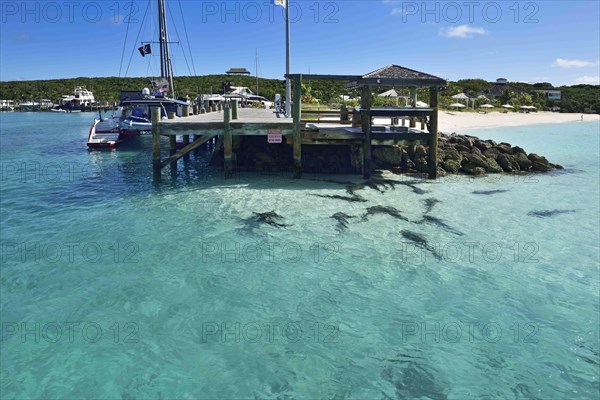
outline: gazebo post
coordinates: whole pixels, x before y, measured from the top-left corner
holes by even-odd
[[[432,136],[429,145],[428,160],[429,178],[434,180],[437,176],[437,167],[438,145],[438,112],[439,90],[437,87],[430,87],[430,107],[433,109],[430,118],[429,131]]]
[[[302,101],[301,103],[302,91],[302,75],[300,74],[294,76],[293,97],[294,95],[292,111],[293,123],[293,138],[294,178],[301,178],[302,174],[302,156],[301,133],[301,109]]]
[[[362,130],[364,134],[363,151],[363,174],[364,178],[370,178],[371,174],[371,127],[372,123],[370,115],[370,111],[372,104],[372,95],[370,85],[363,85],[361,92],[361,110]]]

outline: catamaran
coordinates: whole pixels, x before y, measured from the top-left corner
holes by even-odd
[[[113,148],[131,138],[151,131],[152,127],[151,116],[153,108],[159,108],[161,112],[161,118],[166,118],[171,112],[178,116],[183,116],[183,107],[189,105],[187,101],[174,98],[173,71],[171,61],[167,28],[167,17],[165,9],[165,0],[158,0],[159,41],[161,69],[161,78],[150,82],[152,88],[145,88],[140,91],[120,91],[120,105],[110,117],[95,119],[90,131],[87,144],[89,148]],[[137,50],[144,56],[152,52],[150,43],[145,43]],[[169,97],[172,91],[173,96]]]

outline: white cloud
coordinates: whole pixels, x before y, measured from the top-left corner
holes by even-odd
[[[576,84],[583,84],[600,85],[600,76],[583,76],[575,79]]]
[[[403,10],[402,7],[395,7],[391,10],[391,14],[392,16],[401,15],[403,14]]]
[[[552,66],[563,68],[573,68],[594,67],[600,64],[597,62],[593,62],[575,59],[570,60],[566,59],[558,58],[553,62]]]
[[[22,34],[17,35],[16,40],[20,42],[26,42],[30,40],[31,38],[29,34],[25,33],[20,33]]]
[[[465,24],[466,25],[461,25],[441,30],[440,33],[441,36],[457,38],[469,38],[475,35],[485,35],[489,32],[482,28],[473,27]]]

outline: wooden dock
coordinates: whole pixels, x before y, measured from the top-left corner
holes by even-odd
[[[153,115],[154,175],[160,177],[160,170],[167,165],[176,166],[177,160],[216,136],[223,147],[225,178],[231,177],[233,172],[233,136],[265,136],[265,146],[275,143],[285,143],[293,147],[294,176],[299,178],[302,174],[302,147],[316,145],[348,145],[353,167],[362,171],[365,178],[371,175],[371,154],[373,146],[424,145],[429,146],[429,176],[435,179],[437,172],[437,116],[438,90],[446,83],[440,78],[395,66],[389,66],[381,75],[386,76],[384,84],[391,85],[408,84],[411,88],[427,85],[430,89],[430,108],[416,108],[416,89],[411,90],[412,108],[372,108],[372,87],[381,85],[381,79],[371,73],[361,77],[309,75],[306,79],[354,79],[354,84],[361,88],[361,108],[351,113],[353,121],[349,121],[349,112],[345,108],[316,113],[328,116],[327,120],[315,121],[303,120],[300,100],[303,75],[290,75],[294,85],[294,100],[291,119],[273,110],[246,108],[239,108],[236,101],[227,102],[218,112],[214,107],[208,113],[159,121],[159,111],[155,108]],[[162,161],[160,157],[160,135],[170,137],[170,156]],[[388,78],[391,73],[407,73],[417,73],[417,78],[412,77]],[[184,148],[177,150],[176,139],[179,135],[183,136]],[[409,121],[409,126],[399,126],[394,123],[400,119]],[[390,119],[390,124],[374,124],[382,119]],[[417,122],[421,122],[421,129],[417,129]]]

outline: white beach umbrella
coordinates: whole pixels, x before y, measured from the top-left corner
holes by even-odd
[[[514,108],[513,106],[508,104],[505,104],[501,106],[501,107],[509,109],[513,109]]]
[[[470,97],[463,93],[461,93],[451,96],[453,99],[458,100],[466,100],[470,99]]]
[[[397,98],[402,97],[395,89],[391,89],[378,95],[378,97],[384,97]]]
[[[421,101],[417,101],[416,103],[416,107],[418,107],[425,108],[430,106],[426,103]]]
[[[481,108],[494,108],[494,106],[490,104],[484,104],[479,107]]]
[[[463,104],[459,103],[454,103],[450,105],[450,107],[461,108],[467,107]]]

